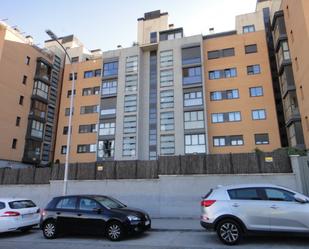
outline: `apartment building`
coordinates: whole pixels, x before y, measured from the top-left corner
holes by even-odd
[[[285,123],[290,147],[297,147],[301,149],[309,148],[309,101],[308,97],[309,93],[309,84],[308,86],[309,74],[308,70],[309,62],[309,53],[307,47],[309,39],[309,16],[309,5],[308,1],[301,0],[297,1],[279,0],[272,2],[272,27],[278,70],[280,77],[280,82],[281,94],[284,105]]]
[[[61,88],[61,58],[50,50],[41,49],[34,45],[32,37],[24,37],[17,28],[13,28],[3,22],[0,22],[0,96],[1,101],[0,114],[0,134],[1,138],[0,147],[0,166],[4,167],[8,167],[25,163],[30,163],[36,165],[45,165],[54,160],[53,158],[55,139],[55,131],[57,124],[58,93]]]

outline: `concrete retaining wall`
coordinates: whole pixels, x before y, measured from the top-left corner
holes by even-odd
[[[68,190],[68,194],[100,194],[113,196],[126,204],[130,206],[141,208],[149,212],[152,217],[199,217],[200,213],[200,203],[201,196],[205,195],[210,189],[220,184],[224,185],[244,183],[271,183],[285,186],[298,191],[302,191],[297,183],[295,174],[291,173],[284,173],[280,174],[243,174],[227,175],[223,174],[217,175],[160,175],[158,179],[129,179],[107,180],[78,180],[69,181]],[[62,194],[63,181],[54,180],[50,184],[26,185],[0,185],[0,197],[23,197],[33,199],[40,207],[44,207],[52,197],[57,196]]]

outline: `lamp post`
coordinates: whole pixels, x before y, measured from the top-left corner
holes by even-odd
[[[46,30],[47,35],[54,41],[56,41],[60,46],[63,50],[68,58],[71,66],[72,72],[72,83],[70,100],[69,119],[68,130],[67,141],[66,150],[65,165],[64,178],[63,191],[63,195],[66,195],[67,193],[68,174],[69,164],[69,157],[71,141],[71,128],[72,124],[73,104],[74,99],[75,79],[75,73],[74,73],[72,60],[67,51],[59,41],[59,38],[50,30]]]

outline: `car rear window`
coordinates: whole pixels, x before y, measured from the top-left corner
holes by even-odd
[[[10,208],[13,209],[17,209],[32,208],[37,206],[30,200],[20,200],[18,201],[13,201],[8,203]]]
[[[0,203],[0,210],[5,208],[5,203],[1,202]]]
[[[237,200],[261,200],[261,197],[259,196],[258,189],[256,188],[243,188],[241,189],[234,189],[228,190],[228,192],[230,199]]]

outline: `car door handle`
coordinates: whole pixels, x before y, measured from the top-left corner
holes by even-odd
[[[275,205],[272,205],[271,208],[274,209],[278,209],[279,207]]]
[[[237,203],[235,203],[231,206],[235,207],[239,207],[239,204]]]
[[[60,215],[62,213],[60,212],[56,212],[57,215]]]
[[[78,213],[77,216],[82,216],[82,214],[80,213]]]

